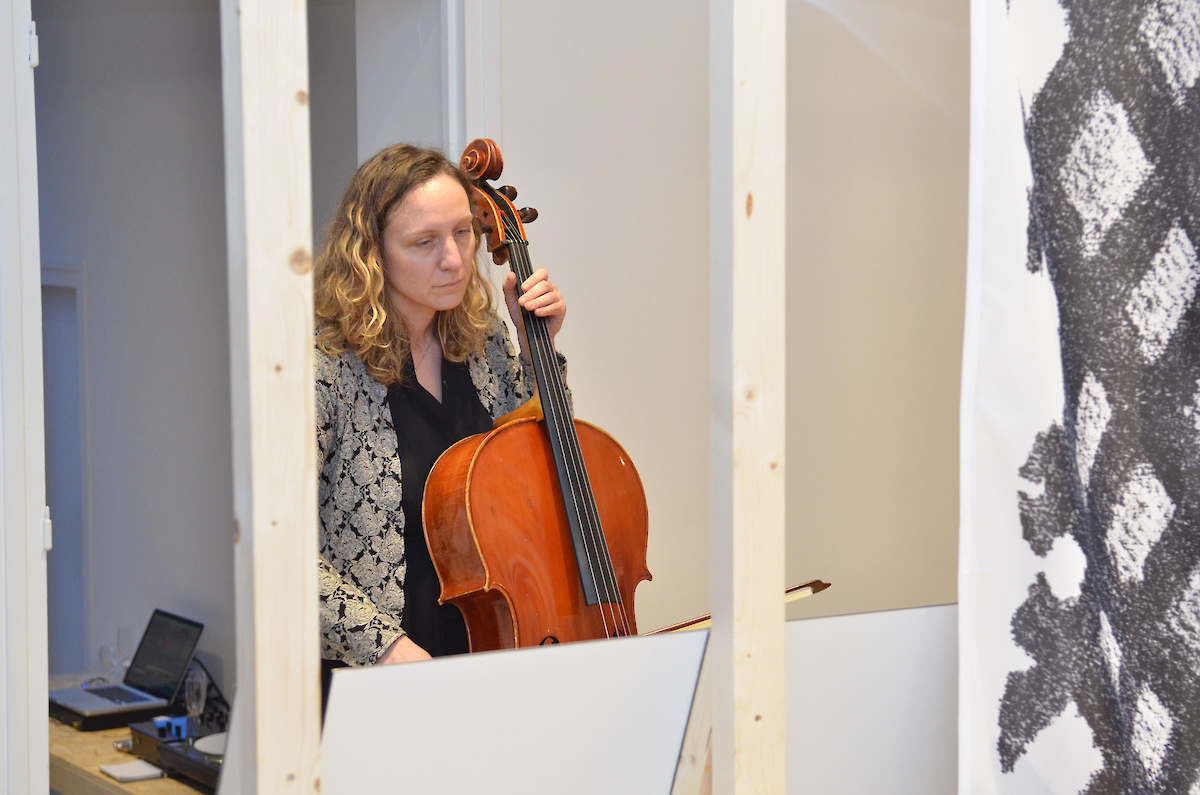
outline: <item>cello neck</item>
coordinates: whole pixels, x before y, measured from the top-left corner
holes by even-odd
[[[542,408],[548,423],[555,427],[560,425],[565,429],[572,425],[573,415],[557,359],[557,355],[545,319],[523,308],[520,319],[524,328],[531,363],[542,400]],[[510,236],[507,242],[509,253],[508,261],[520,284],[532,276],[533,268],[529,257],[528,244],[519,234],[519,230],[510,228]],[[574,434],[573,426],[569,433]]]
[[[611,559],[583,458],[565,386],[545,319],[522,307],[521,318],[525,328],[531,362],[540,395],[545,424],[553,455],[586,603],[590,605],[602,602],[617,603],[621,600]],[[508,261],[520,284],[529,278],[533,271],[526,242],[515,220],[503,213],[501,218],[505,226]]]

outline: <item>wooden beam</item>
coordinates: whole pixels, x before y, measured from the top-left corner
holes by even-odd
[[[3,530],[0,546],[0,641],[5,649],[0,655],[0,738],[0,792],[46,792],[48,788],[48,743],[45,694],[47,690],[47,640],[46,543],[43,520],[45,500],[40,265],[33,70],[35,63],[29,0],[14,0],[0,7],[0,473],[0,512]]]
[[[312,350],[313,339],[310,164],[306,3],[223,0],[221,5],[233,408],[235,502],[236,660],[237,683],[228,751],[221,781],[221,793],[315,793],[320,720],[316,559],[316,487]]]
[[[711,657],[706,651],[698,676],[695,693],[685,730],[680,756],[670,795],[712,795],[712,712]]]
[[[714,427],[714,495],[729,494],[729,507],[720,511],[714,502],[712,543],[714,624],[710,650],[713,657],[713,791],[731,793],[784,793],[786,748],[784,665],[784,590],[785,224],[785,5],[783,0],[714,0],[710,6],[713,317],[714,400],[719,415]],[[728,328],[731,346],[720,338],[721,329]]]

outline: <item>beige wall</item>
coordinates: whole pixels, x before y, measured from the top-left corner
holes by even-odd
[[[790,618],[956,602],[958,502],[957,430],[967,231],[968,3],[963,0],[896,0],[885,5],[827,2],[828,12],[806,2],[789,3],[789,249],[788,458],[789,505],[788,574],[791,582],[820,577],[836,585],[826,593],[791,607]]]

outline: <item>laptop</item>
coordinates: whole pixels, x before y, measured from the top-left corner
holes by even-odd
[[[122,726],[156,716],[169,706],[184,679],[203,627],[201,623],[160,610],[155,610],[143,635],[122,683],[116,684],[88,685],[51,691],[49,695],[50,716],[84,731]]]

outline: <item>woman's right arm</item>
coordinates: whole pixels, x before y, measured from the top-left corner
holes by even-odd
[[[381,661],[390,652],[396,641],[406,637],[393,617],[379,610],[366,594],[343,578],[322,555],[319,562],[320,625],[323,656],[356,665],[366,665]]]
[[[377,659],[376,664],[390,664],[431,659],[431,655],[406,636],[402,636],[393,642],[386,652]]]

